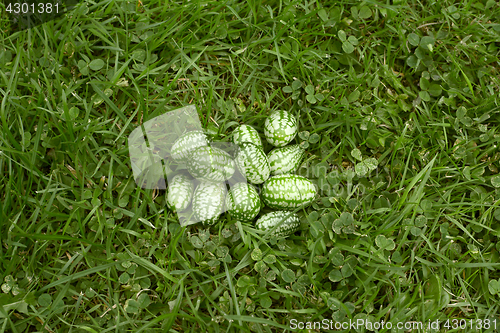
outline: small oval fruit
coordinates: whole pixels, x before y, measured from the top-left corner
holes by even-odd
[[[267,157],[261,147],[249,142],[244,142],[239,144],[239,148],[235,160],[235,162],[241,174],[252,184],[261,184],[269,178],[270,173],[270,169]]]
[[[276,148],[271,151],[268,155],[268,159],[272,176],[282,174],[293,173],[297,170],[304,155],[305,151],[298,144],[282,147]]]
[[[193,150],[190,154],[187,163],[187,168],[190,173],[195,179],[212,182],[222,182],[232,177],[235,171],[235,162],[229,154],[223,150],[216,147],[206,146],[202,146]]]
[[[177,212],[182,212],[190,205],[192,198],[194,187],[193,183],[191,178],[186,175],[182,174],[178,174],[171,179],[168,184],[167,203],[168,208]]]
[[[300,220],[297,214],[291,212],[281,211],[275,211],[266,214],[262,216],[257,220],[256,224],[256,228],[260,230],[267,231],[272,229],[276,226],[276,230],[272,231],[272,235],[279,237],[286,237],[292,234],[299,229],[300,225]]]
[[[201,131],[196,130],[185,133],[178,138],[174,143],[171,149],[171,155],[174,160],[180,163],[182,162],[186,162],[189,156],[189,153],[194,149],[203,146],[208,146],[208,140],[206,135]]]
[[[266,119],[264,129],[264,133],[266,138],[268,142],[277,147],[282,147],[291,142],[296,135],[298,130],[297,123],[295,119],[291,114],[286,111],[279,110],[274,112]]]
[[[236,128],[233,132],[233,142],[238,145],[244,142],[250,142],[260,147],[262,147],[262,141],[257,131],[251,126],[243,124]]]
[[[270,177],[263,186],[261,194],[263,202],[270,208],[279,209],[293,209],[314,201],[317,192],[313,183],[306,178],[298,175],[290,174],[283,174]]]
[[[223,211],[226,192],[226,188],[224,183],[216,183],[201,181],[194,192],[192,200],[192,205],[194,216],[197,220],[202,222],[203,225],[207,226],[215,224],[219,216]]]
[[[258,214],[261,207],[261,201],[256,189],[250,184],[244,182],[240,182],[231,186],[231,188],[226,197],[226,209],[234,219],[244,222],[251,222]]]

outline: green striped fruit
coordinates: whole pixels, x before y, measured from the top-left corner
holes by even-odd
[[[256,190],[253,185],[244,182],[240,182],[233,185],[226,196],[226,209],[234,219],[244,222],[250,222],[257,216],[260,210],[261,204],[260,198]]]
[[[168,208],[177,212],[184,211],[188,207],[191,202],[194,186],[191,178],[187,176],[182,174],[178,174],[169,181],[167,199],[167,204]]]
[[[296,135],[298,130],[297,123],[295,119],[291,114],[286,111],[275,111],[266,119],[264,129],[264,133],[266,138],[268,142],[277,147],[282,147],[291,142]]]
[[[194,149],[203,146],[208,146],[208,140],[206,135],[201,131],[196,130],[196,131],[187,132],[180,136],[174,143],[171,149],[171,155],[174,160],[178,162],[186,162],[189,156],[189,153]]]
[[[250,142],[258,146],[262,147],[262,141],[257,131],[252,127],[248,125],[240,125],[240,126],[236,128],[233,132],[233,142],[238,145],[239,144],[245,142]]]
[[[257,220],[256,224],[256,228],[260,230],[267,231],[273,229],[276,225],[277,227],[271,234],[278,237],[286,237],[292,234],[298,230],[300,225],[300,220],[297,214],[289,212],[283,211],[275,211],[266,214],[262,216]]]
[[[272,176],[273,175],[276,175],[289,173],[293,173],[297,170],[304,155],[305,151],[297,144],[273,149],[268,155],[268,159]]]
[[[270,208],[279,209],[291,209],[296,208],[313,201],[317,192],[313,183],[306,178],[298,175],[290,174],[283,174],[270,177],[263,186],[261,194],[263,202]]]
[[[190,174],[197,179],[212,182],[222,182],[232,177],[232,176],[235,171],[235,165],[234,161],[228,153],[223,150],[216,147],[206,146],[201,146],[191,151],[187,164],[187,168]]]
[[[194,217],[204,225],[212,225],[216,223],[219,216],[223,211],[226,192],[225,183],[217,183],[201,181],[194,192],[192,202],[192,206],[194,214]]]
[[[236,165],[243,176],[251,183],[256,184],[260,184],[267,180],[270,174],[270,169],[267,157],[261,147],[249,142],[244,142],[239,144],[239,148],[235,160]]]

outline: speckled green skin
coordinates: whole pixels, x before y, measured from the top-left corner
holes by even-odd
[[[293,140],[297,133],[298,129],[297,124],[295,118],[291,114],[286,111],[275,111],[266,119],[264,129],[264,133],[266,138],[268,142],[277,147],[282,147],[286,145]]]
[[[233,132],[233,142],[238,145],[244,142],[250,142],[260,147],[262,147],[262,141],[257,131],[252,127],[248,125],[240,125],[240,126],[236,128]]]
[[[193,195],[192,205],[195,218],[202,222],[203,225],[208,226],[212,225],[216,223],[220,214],[222,213],[224,205],[226,193],[226,188],[224,183],[215,183],[202,181],[197,187]]]
[[[262,189],[261,196],[263,201],[268,207],[276,209],[293,209],[313,201],[317,192],[313,183],[308,179],[298,175],[290,174],[283,174],[270,177],[263,186]]]
[[[242,182],[233,185],[226,196],[226,208],[233,218],[239,221],[246,222],[252,221],[259,213],[261,206],[260,198],[255,188],[250,184]]]
[[[297,144],[273,149],[268,155],[268,159],[272,176],[282,174],[293,173],[297,170],[304,155],[305,151]]]
[[[184,211],[189,205],[191,203],[194,187],[193,183],[191,178],[186,175],[178,174],[171,179],[168,186],[167,201],[167,206],[172,210],[178,212]]]
[[[266,231],[271,229],[279,224],[279,225],[272,234],[279,237],[286,237],[292,234],[299,229],[300,225],[300,220],[297,214],[289,212],[283,211],[274,211],[276,212],[271,212],[264,215],[259,218],[256,223],[256,227],[257,229]]]
[[[203,146],[208,146],[208,140],[205,134],[201,131],[192,131],[183,134],[175,141],[171,149],[171,155],[174,160],[178,162],[185,162],[188,160],[189,154],[193,149]]]
[[[212,182],[221,182],[231,178],[235,171],[235,165],[234,161],[229,154],[219,148],[207,146],[202,146],[191,151],[187,164],[187,168],[190,173],[195,179]]]
[[[246,177],[247,181],[253,184],[260,184],[267,180],[270,174],[270,169],[267,157],[262,148],[252,143],[244,142],[240,144],[235,161],[238,168],[242,175]]]

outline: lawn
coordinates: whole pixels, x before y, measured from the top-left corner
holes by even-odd
[[[20,30],[0,4],[0,332],[286,332],[290,331],[397,332],[497,332],[500,328],[500,173],[499,89],[500,5],[497,1],[344,1],[210,1],[83,1],[69,13],[33,28]],[[230,142],[232,130],[240,124],[252,125],[262,134],[266,117],[274,110],[287,110],[297,118],[299,134],[293,141],[307,150],[298,172],[318,185],[317,200],[297,211],[302,225],[291,237],[278,238],[256,232],[253,224],[236,221],[227,213],[210,229],[197,224],[181,228],[176,215],[165,206],[165,189],[143,189],[135,184],[129,157],[127,136],[144,122],[188,104],[197,104],[202,125],[214,141]]]

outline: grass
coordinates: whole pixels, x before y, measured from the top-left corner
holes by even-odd
[[[483,332],[495,332],[500,325],[499,308],[500,192],[498,126],[500,8],[496,0],[463,2],[377,1],[348,2],[250,1],[130,2],[129,1],[82,2],[71,14],[24,31],[9,21],[5,7],[0,6],[0,205],[0,332],[166,332],[299,331],[291,323],[366,319],[374,323],[440,322],[440,331],[461,332],[464,321],[468,331],[479,331],[479,320],[484,320]],[[250,124],[262,133],[265,119],[273,109],[286,109],[298,117],[300,135],[294,140],[307,148],[307,157],[298,172],[313,180],[320,188],[318,200],[298,213],[303,221],[300,231],[285,239],[264,238],[251,226],[225,216],[210,230],[197,225],[181,228],[174,214],[165,208],[165,191],[139,189],[133,181],[126,138],[137,125],[187,103],[199,105],[202,124],[215,140],[226,141],[237,124]]]

